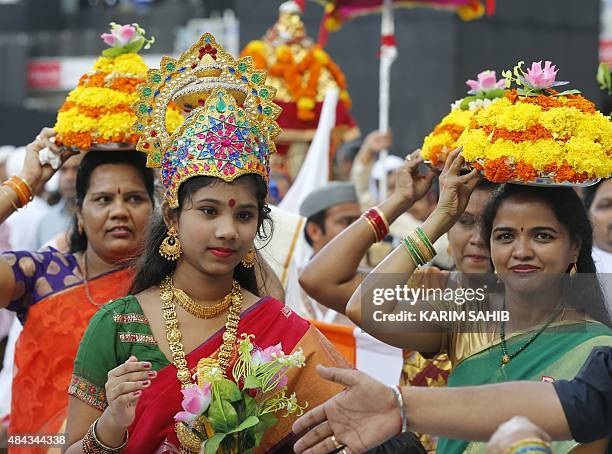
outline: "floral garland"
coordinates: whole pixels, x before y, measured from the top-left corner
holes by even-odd
[[[138,84],[145,82],[148,67],[137,53],[143,46],[147,48],[154,41],[144,38],[144,30],[136,24],[122,26],[112,23],[111,33],[101,35],[104,41],[112,47],[104,51],[94,64],[93,72],[85,74],[80,78],[78,86],[70,93],[59,111],[55,128],[58,133],[58,143],[70,147],[76,147],[82,150],[88,150],[94,145],[113,143],[130,143],[136,145],[139,136],[133,132],[132,127],[137,118],[130,107],[139,99],[136,90]],[[167,110],[167,127],[170,132],[179,127],[184,119],[177,107]]]
[[[425,137],[421,153],[424,159],[431,162],[434,167],[442,166],[448,152],[456,148],[458,139],[470,123],[476,111],[490,105],[504,95],[505,80],[497,80],[495,71],[486,70],[478,74],[477,80],[469,80],[465,82],[470,88],[467,97],[458,100],[451,105],[451,112],[440,121],[429,135]]]
[[[520,62],[512,72],[504,72],[508,89],[514,81],[517,87],[506,93],[503,99],[475,113],[469,125],[458,140],[458,145],[463,147],[462,156],[475,167],[481,170],[488,180],[499,183],[510,181],[533,182],[540,178],[546,178],[555,183],[581,183],[593,178],[606,178],[612,175],[612,125],[609,118],[597,111],[594,104],[582,96],[575,90],[568,90],[560,93],[551,87],[569,83],[556,81],[556,67],[547,61],[543,68],[540,62],[534,63],[525,73]]]
[[[324,50],[317,46],[312,47],[301,60],[297,62],[290,47],[286,45],[282,45],[276,48],[275,53],[276,61],[269,66],[266,56],[270,47],[262,40],[254,40],[247,45],[241,56],[250,55],[253,59],[255,68],[266,70],[270,75],[283,81],[290,94],[297,104],[297,115],[300,120],[309,121],[315,119],[315,110],[319,79],[324,68],[329,72],[341,91],[340,98],[347,108],[351,108],[351,101],[347,89],[346,79],[339,67]]]

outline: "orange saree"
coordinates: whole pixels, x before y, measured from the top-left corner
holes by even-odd
[[[91,318],[99,308],[90,298],[94,299],[96,303],[110,301],[126,294],[129,288],[133,274],[132,270],[124,269],[94,278],[86,284],[81,283],[47,296],[29,309],[27,319],[15,349],[15,374],[12,391],[12,404],[9,428],[9,434],[53,434],[61,431],[65,422],[68,400],[67,390],[70,382],[73,365],[80,341]],[[32,448],[25,449],[20,446],[18,453],[41,453],[47,450]]]

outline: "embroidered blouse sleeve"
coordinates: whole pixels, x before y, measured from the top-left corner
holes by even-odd
[[[105,390],[108,372],[118,366],[120,362],[118,358],[116,344],[116,324],[113,318],[113,302],[103,307],[93,316],[81,341],[75,361],[71,382],[68,390],[69,394],[90,405],[100,411],[104,411],[107,405]]]

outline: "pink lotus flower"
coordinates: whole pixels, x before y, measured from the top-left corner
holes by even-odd
[[[273,354],[278,355],[282,353],[282,346],[280,342],[274,346],[270,346],[263,350],[257,348],[253,350],[252,355],[252,361],[254,366],[258,366],[264,363],[274,360]]]
[[[559,85],[563,85],[569,82],[556,82],[555,79],[558,71],[555,65],[552,65],[550,61],[545,62],[544,68],[542,68],[542,61],[537,62],[533,62],[531,68],[527,69],[527,72],[525,76],[525,81],[533,88],[540,89],[544,89]]]
[[[208,408],[211,402],[211,383],[206,383],[201,387],[195,386],[190,388],[182,389],[181,391],[183,395],[182,407],[184,411],[177,413],[174,417],[175,420],[183,422],[189,425],[193,424],[196,418],[205,412]]]
[[[497,89],[503,89],[505,86],[505,82],[503,79],[498,81],[496,77],[496,71],[486,70],[477,75],[478,80],[467,80],[466,83],[471,89],[467,94],[475,94],[479,92],[486,92]]]
[[[122,25],[112,24],[111,33],[105,33],[100,36],[106,44],[113,47],[123,47],[132,41],[137,35],[137,31],[135,26],[131,25]]]

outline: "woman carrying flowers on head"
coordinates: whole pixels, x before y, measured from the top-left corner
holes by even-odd
[[[12,251],[0,255],[0,306],[16,312],[24,327],[15,349],[15,369],[9,430],[11,434],[63,432],[68,402],[66,393],[79,343],[91,317],[106,302],[127,294],[134,273],[127,267],[129,258],[138,255],[154,204],[154,178],[152,170],[146,168],[144,156],[135,151],[136,137],[131,129],[136,117],[129,108],[137,97],[134,87],[145,79],[147,68],[137,51],[145,44],[144,31],[136,26],[113,27],[113,33],[121,33],[124,39],[109,55],[98,58],[92,72],[85,74],[59,111],[56,129],[45,128],[28,147],[22,172],[4,183],[0,190],[0,220],[25,204],[39,190],[71,153],[60,145],[85,152],[76,177],[76,213],[70,239],[70,251],[66,253],[50,248],[37,251]],[[24,446],[19,452],[42,452]],[[118,150],[103,150],[102,147],[122,148]],[[175,120],[181,113],[175,111]]]
[[[112,452],[122,450],[135,453],[172,452],[198,452],[204,439],[208,453],[223,437],[247,450],[269,451],[289,440],[293,418],[284,415],[299,413],[300,407],[320,403],[340,390],[316,378],[314,364],[345,364],[319,332],[278,300],[258,293],[253,270],[256,255],[252,246],[256,236],[268,236],[271,226],[266,200],[270,153],[274,151],[273,137],[279,132],[275,120],[281,110],[273,103],[274,89],[265,85],[265,72],[253,71],[250,57],[235,60],[207,33],[177,60],[164,56],[159,69],[149,71],[147,83],[138,87],[140,100],[133,105],[138,116],[139,150],[147,152],[149,166],[161,167],[165,198],[161,217],[155,221],[129,296],[109,303],[92,318],[77,355],[71,389],[67,429],[71,445],[67,452]],[[168,133],[162,120],[167,104],[198,106],[172,136]],[[276,413],[278,422],[267,416]]]
[[[612,332],[610,319],[591,255],[592,230],[584,207],[573,188],[553,186],[567,184],[558,172],[545,175],[549,187],[508,183],[509,175],[497,182],[507,182],[495,191],[486,204],[481,223],[482,240],[487,250],[500,287],[493,293],[490,288],[483,297],[460,301],[456,292],[449,298],[424,298],[410,306],[395,298],[375,307],[384,314],[411,312],[416,321],[401,324],[401,331],[390,332],[389,324],[377,323],[370,309],[373,305],[373,289],[400,287],[436,253],[431,244],[453,226],[464,212],[474,189],[480,181],[479,168],[461,175],[466,160],[457,148],[448,155],[440,179],[441,190],[437,208],[421,227],[408,234],[401,245],[364,279],[350,299],[346,312],[353,321],[379,339],[399,347],[425,352],[447,352],[453,365],[448,382],[448,386],[467,386],[514,380],[543,380],[572,379],[577,373],[594,346],[612,346]],[[549,154],[544,147],[539,159],[543,162],[574,166],[576,176],[581,168],[590,177],[605,177],[612,162],[612,126],[608,120],[602,122],[599,113],[582,119],[581,102],[570,93],[559,97],[553,93],[536,95],[562,99],[534,99],[532,91],[515,93],[518,102],[528,106],[523,109],[532,113],[532,125],[537,115],[553,111],[542,104],[568,103],[554,115],[580,119],[583,127],[574,129],[571,122],[550,122],[547,128],[565,128],[568,135],[541,139],[544,145],[558,148],[568,154]],[[505,119],[508,129],[520,129],[522,119],[512,115],[514,104],[501,99],[476,113],[473,120],[479,124],[496,119]],[[463,140],[471,133],[471,127],[459,138],[467,155],[470,147],[484,153],[484,158],[504,145],[510,150],[516,142],[502,138],[490,138],[496,133],[475,135],[469,144]],[[570,160],[575,142],[587,143],[585,132],[593,139],[592,153],[602,158],[592,173]],[[484,445],[461,440],[439,439],[438,452],[451,454],[484,452]],[[581,452],[604,452],[608,439],[579,447]],[[553,443],[554,452],[571,453],[577,446],[576,442]],[[455,322],[442,322],[444,315],[447,320],[457,317]],[[509,319],[495,311],[507,311]],[[521,182],[517,174],[511,181]],[[462,313],[466,316],[463,323],[459,317]],[[534,149],[542,143],[535,140]],[[595,134],[593,124],[599,125]],[[491,320],[491,314],[500,314]]]

